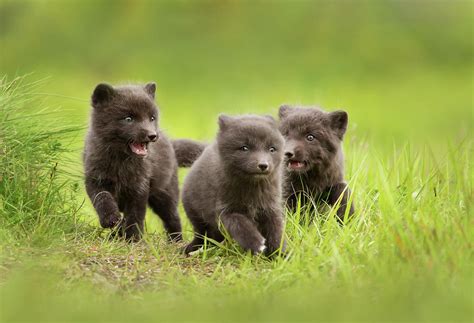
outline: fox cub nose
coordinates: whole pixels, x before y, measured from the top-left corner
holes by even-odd
[[[291,158],[295,155],[293,154],[295,153],[289,151],[285,152],[285,157],[290,158]]]
[[[268,163],[260,163],[259,162],[258,167],[261,171],[263,171],[267,170],[269,166]]]
[[[150,141],[156,141],[157,137],[157,134],[155,133],[151,133],[153,134],[149,134],[148,137]]]

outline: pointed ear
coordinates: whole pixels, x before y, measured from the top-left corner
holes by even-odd
[[[286,105],[281,105],[279,109],[279,117],[280,119],[284,119],[290,112],[293,108],[291,106],[284,104]]]
[[[218,118],[218,122],[220,130],[223,131],[227,129],[230,125],[232,123],[233,119],[232,117],[224,114],[220,114]]]
[[[145,92],[152,98],[154,99],[155,98],[156,88],[156,83],[152,82],[148,83],[144,86],[144,88]]]
[[[270,124],[275,125],[276,125],[276,121],[273,116],[269,115],[263,115],[263,116]]]
[[[345,133],[347,129],[348,121],[348,115],[345,111],[339,110],[338,111],[330,112],[329,115],[331,127],[336,133],[341,140],[342,140]]]
[[[114,89],[111,85],[105,83],[101,83],[96,86],[96,87],[93,92],[91,100],[92,102],[92,106],[96,108],[106,102],[110,101],[115,94],[115,90]]]

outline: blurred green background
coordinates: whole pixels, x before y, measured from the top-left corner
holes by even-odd
[[[46,103],[51,106],[60,106],[65,116],[75,124],[87,125],[90,92],[98,82],[122,83],[156,81],[158,85],[158,101],[162,108],[161,126],[173,137],[189,137],[208,140],[214,136],[217,115],[222,112],[237,113],[251,112],[276,114],[277,107],[282,103],[318,104],[328,109],[345,108],[350,114],[350,129],[348,139],[368,139],[380,149],[392,149],[394,144],[431,142],[435,147],[439,142],[454,141],[468,136],[473,124],[473,73],[473,1],[176,1],[93,1],[89,0],[9,1],[2,0],[0,7],[0,72],[11,77],[31,72],[36,79],[49,77],[43,92],[49,94]]]

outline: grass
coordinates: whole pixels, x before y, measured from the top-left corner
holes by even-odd
[[[2,321],[140,321],[163,320],[206,321],[295,321],[305,320],[384,321],[471,321],[473,313],[472,281],[473,201],[472,138],[447,146],[443,155],[436,154],[427,147],[395,146],[392,154],[381,155],[363,141],[347,148],[347,167],[357,211],[354,219],[344,226],[338,225],[333,209],[319,214],[310,221],[303,211],[287,215],[286,234],[290,256],[272,261],[244,253],[233,243],[228,242],[220,247],[211,247],[189,258],[179,253],[183,245],[168,244],[154,215],[148,215],[147,234],[141,243],[131,244],[107,238],[107,232],[99,229],[89,207],[79,210],[82,199],[77,178],[58,172],[69,164],[61,158],[68,149],[58,140],[74,136],[76,128],[57,128],[39,123],[40,115],[25,123],[20,117],[32,103],[35,84],[29,84],[19,79],[8,81],[4,78],[1,84],[2,120],[0,124],[2,136],[1,211],[0,215],[2,240],[0,297]],[[185,221],[185,238],[189,240],[192,234],[190,223]]]
[[[471,322],[474,316],[473,247],[473,77],[473,5],[471,1],[371,1],[212,1],[81,1],[2,1],[0,8],[0,321],[219,321],[382,321]],[[213,140],[218,113],[255,113],[275,115],[281,103],[320,104],[329,110],[343,108],[350,114],[349,128],[344,141],[347,175],[353,189],[356,214],[352,222],[340,227],[334,217],[334,210],[325,210],[310,220],[302,211],[286,215],[290,257],[269,260],[247,255],[231,242],[188,258],[181,255],[181,245],[167,244],[159,219],[150,212],[147,216],[145,241],[134,245],[109,239],[107,230],[99,229],[97,217],[83,190],[81,157],[91,91],[101,81],[113,83],[157,81],[161,116],[160,125],[171,137]],[[185,240],[191,240],[192,230],[181,207]],[[180,170],[181,182],[188,171]],[[33,72],[33,77],[15,77]]]
[[[1,138],[0,163],[2,171],[0,177],[0,223],[2,240],[50,240],[50,237],[76,230],[77,222],[70,220],[75,218],[79,209],[79,205],[75,203],[74,195],[78,190],[78,185],[60,177],[59,162],[63,170],[67,167],[67,161],[62,154],[68,150],[63,143],[71,140],[78,132],[79,128],[74,126],[54,126],[46,123],[40,118],[55,112],[43,110],[38,106],[38,98],[31,94],[40,86],[42,82],[26,83],[21,76],[10,81],[4,76],[0,81],[0,130]],[[32,104],[36,109],[36,113],[29,114]]]

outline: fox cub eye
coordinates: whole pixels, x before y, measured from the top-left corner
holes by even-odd
[[[274,147],[270,147],[269,151],[272,153],[274,153],[276,150],[276,148]]]
[[[153,116],[149,119],[152,121],[155,121],[156,120],[155,116]]]
[[[313,141],[315,138],[315,136],[311,134],[308,134],[306,137],[307,140],[309,141]]]
[[[127,117],[123,119],[127,122],[132,122],[133,120],[134,119],[130,116],[127,116]]]
[[[239,149],[243,151],[248,151],[249,149],[249,147],[247,146],[243,146]]]

